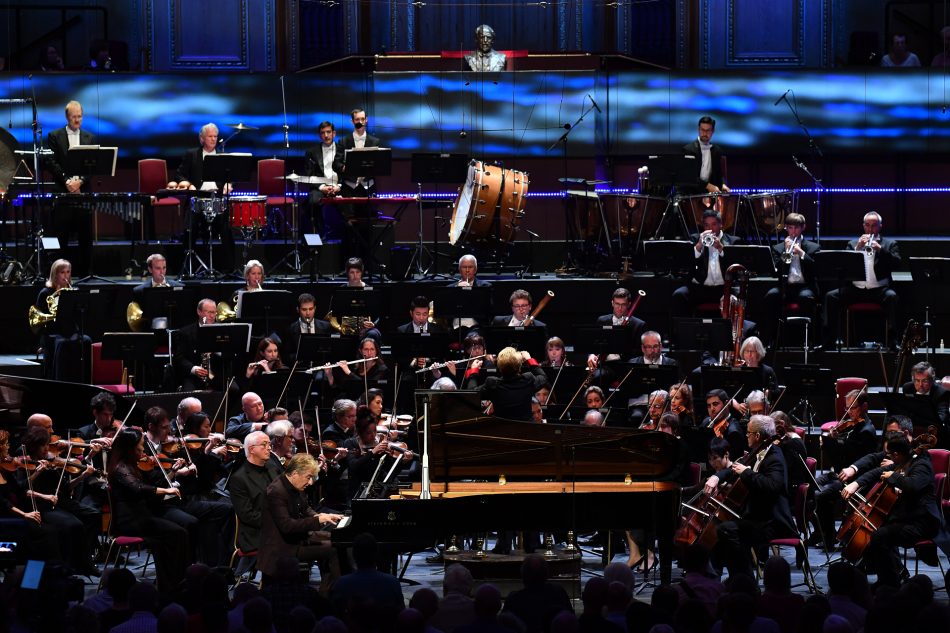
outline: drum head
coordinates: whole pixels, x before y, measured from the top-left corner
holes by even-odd
[[[468,168],[468,173],[466,182],[459,191],[450,225],[449,234],[449,240],[450,244],[455,245],[461,238],[469,221],[470,212],[474,193],[475,177],[475,164],[470,164]]]
[[[13,181],[17,166],[17,160],[14,152],[20,147],[16,140],[6,129],[0,128],[0,192],[5,192]]]

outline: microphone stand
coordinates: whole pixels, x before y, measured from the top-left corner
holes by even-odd
[[[302,271],[301,254],[299,250],[299,230],[298,207],[299,181],[294,181],[294,193],[291,206],[291,234],[293,242],[293,250],[289,253],[274,266],[275,271],[284,265],[296,275],[300,275]],[[289,160],[289,126],[287,122],[287,109],[284,82],[284,76],[280,76],[284,123],[282,127],[284,136],[284,203],[288,195],[287,167]]]
[[[816,177],[803,162],[802,162],[793,154],[792,159],[796,166],[803,171],[813,181],[816,195],[815,210],[815,240],[820,246],[821,230],[821,197],[822,193],[825,188],[821,179]],[[802,130],[806,137],[809,150],[821,160],[823,157],[823,153],[820,147],[799,115],[796,106],[787,97],[788,92],[780,98],[779,102],[784,100],[790,111],[795,118],[797,123]],[[794,93],[792,92],[793,99],[794,101]]]
[[[577,238],[576,231],[571,229],[569,199],[565,192],[563,196],[563,203],[566,233],[573,248],[565,250],[565,258],[561,267],[562,272],[575,271],[577,266],[574,260]],[[565,131],[556,141],[547,148],[548,153],[553,151],[559,144],[563,144],[563,170],[565,187],[568,180],[567,168],[568,150],[568,141],[571,133],[595,107],[591,105],[585,108],[579,118],[573,124],[564,124]]]

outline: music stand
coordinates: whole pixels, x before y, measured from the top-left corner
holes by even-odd
[[[931,336],[931,330],[933,326],[931,319],[931,310],[934,306],[934,300],[944,299],[944,290],[950,280],[950,258],[926,257],[910,257],[909,264],[912,279],[922,295],[925,308],[924,326],[929,344],[927,348],[929,353],[936,353],[936,337]]]
[[[195,289],[179,286],[175,287],[146,288],[141,299],[143,314],[143,319],[151,326],[155,318],[166,318],[167,324],[166,329],[176,329],[194,321],[195,316],[196,296]]]
[[[604,358],[611,353],[618,354],[622,357],[630,357],[634,344],[632,338],[633,327],[625,326],[596,326],[585,325],[574,327],[574,348],[587,350],[591,353],[600,355]]]
[[[292,320],[297,303],[295,296],[289,290],[262,290],[254,292],[245,292],[239,293],[236,308],[237,317],[240,321],[252,324],[252,331],[267,337],[275,328],[275,321],[282,325]]]
[[[548,380],[548,384],[552,389],[547,403],[541,402],[541,406],[554,406],[556,403],[566,405],[579,390],[580,386],[590,374],[585,366],[564,366],[563,369],[555,367],[543,367]],[[559,397],[559,393],[565,397]]]
[[[818,365],[800,364],[792,364],[783,368],[783,374],[785,378],[786,388],[791,396],[799,396],[796,404],[789,410],[788,414],[791,419],[807,427],[809,434],[815,426],[816,411],[811,402],[812,398],[832,395],[834,391],[831,370]],[[801,413],[797,417],[794,413],[800,409]]]
[[[830,250],[816,252],[812,255],[816,262],[814,268],[820,281],[837,285],[840,300],[846,285],[851,282],[865,280],[864,259],[866,255],[862,252],[851,250]],[[838,313],[836,317],[836,349],[840,351],[841,316],[844,309],[843,301],[839,300]]]
[[[701,367],[702,393],[706,393],[715,388],[722,389],[731,394],[739,390],[736,400],[741,401],[755,388],[761,386],[756,382],[759,374],[755,369],[748,367],[706,365]]]
[[[434,288],[432,295],[435,308],[438,314],[448,317],[482,319],[491,313],[491,287],[469,287],[447,286]]]
[[[673,332],[671,337],[674,349],[681,350],[693,350],[715,352],[732,350],[734,346],[732,335],[732,324],[728,319],[712,318],[675,318],[673,322]]]
[[[342,316],[372,316],[381,314],[381,296],[379,291],[366,288],[338,288],[333,291],[331,298],[330,306]]]
[[[228,376],[232,375],[233,360],[241,355],[249,353],[251,337],[251,325],[246,323],[214,323],[216,324],[199,325],[197,332],[197,351],[202,354],[207,353],[217,353],[221,355],[224,368],[224,375]]]
[[[936,404],[929,396],[919,396],[915,394],[910,394],[887,392],[881,392],[881,396],[889,415],[903,415],[909,417],[916,427],[927,427],[932,425],[943,431],[943,426],[939,420]]]
[[[682,276],[691,277],[695,267],[693,254],[694,246],[692,242],[680,240],[647,240],[643,242],[646,268],[658,275],[667,274],[674,276]]]
[[[269,409],[277,405],[278,400],[284,390],[284,385],[287,384],[285,402],[295,402],[298,398],[294,394],[306,393],[312,380],[312,375],[304,372],[295,372],[293,376],[289,376],[289,367],[268,373],[259,373],[251,379],[251,390],[259,395],[265,404],[265,409]]]
[[[630,371],[629,376],[623,384],[618,387],[618,395],[614,397],[622,398],[621,402],[626,405],[630,398],[635,398],[659,389],[666,390],[679,381],[679,367],[674,365],[657,365],[622,363],[618,363],[618,373],[621,380]]]
[[[669,186],[669,192],[667,206],[654,234],[654,240],[661,235],[670,214],[674,215],[673,221],[679,220],[687,236],[691,231],[680,206],[680,197],[677,187],[695,187],[699,181],[700,162],[693,155],[673,154],[671,155],[659,155],[649,156],[647,164],[651,181],[660,186]]]
[[[117,157],[117,147],[101,147],[97,145],[77,145],[68,149],[64,171],[68,174],[80,176],[88,181],[90,177],[103,176],[114,177]],[[114,282],[94,274],[92,267],[94,260],[94,251],[90,255],[90,274],[72,283],[77,284],[92,279],[110,283]],[[68,245],[62,244],[63,249]]]
[[[448,349],[451,335],[447,333],[413,333],[394,333],[386,337],[391,346],[392,356],[400,361],[406,361],[417,358],[437,359],[444,357]]]
[[[152,332],[105,332],[102,337],[101,357],[106,360],[121,360],[124,366],[132,365],[134,371],[126,373],[126,388],[131,391],[133,372],[137,374],[136,364],[147,364],[154,359],[155,345],[155,339]]]
[[[101,333],[105,322],[104,309],[104,298],[99,289],[91,289],[87,292],[82,290],[60,292],[54,331],[67,339],[78,331],[80,336],[88,335],[96,339]]]
[[[360,177],[371,178],[378,176],[387,176],[391,174],[391,149],[379,147],[349,148],[344,152],[344,173],[346,178],[350,180]]]
[[[417,204],[419,220],[418,241],[413,251],[407,270],[411,270],[414,262],[416,266],[415,273],[426,278],[446,277],[438,274],[438,230],[433,231],[433,251],[429,251],[424,244],[423,235],[423,203],[422,196],[423,184],[450,184],[455,185],[466,182],[469,163],[468,154],[423,153],[412,153],[411,158],[411,180],[417,184]],[[428,275],[428,268],[423,268],[423,255],[428,256],[433,273]]]
[[[737,263],[743,266],[755,277],[771,277],[777,274],[770,246],[761,245],[726,245],[724,249],[722,268],[726,269],[729,265]]]
[[[488,328],[484,333],[487,350],[496,350],[495,353],[506,347],[513,347],[520,351],[528,351],[534,359],[544,358],[547,339],[546,328],[536,327],[512,327],[502,326]]]
[[[304,333],[299,335],[297,347],[295,351],[295,358],[299,366],[305,366],[310,363],[323,364],[334,361],[330,359],[339,360],[346,357],[340,355],[332,356],[334,336],[322,334],[316,334]],[[346,337],[350,343],[347,347],[347,353],[352,353],[358,344],[356,335]]]
[[[231,231],[230,205],[231,188],[226,185],[237,183],[249,182],[254,165],[254,157],[248,153],[217,153],[205,156],[203,160],[202,179],[206,182],[224,183],[224,207],[226,216],[224,231]],[[208,272],[213,278],[217,273],[213,267],[212,230],[212,222],[207,222],[208,228],[208,249],[209,253]]]

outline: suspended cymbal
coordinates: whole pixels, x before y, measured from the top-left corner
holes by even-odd
[[[241,122],[237,124],[230,124],[226,126],[236,130],[241,131],[259,130],[259,128],[252,126],[248,126]]]

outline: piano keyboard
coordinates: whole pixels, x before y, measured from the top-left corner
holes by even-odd
[[[332,527],[332,529],[342,529],[347,527],[350,523],[352,519],[352,515],[345,515],[337,524],[337,525]]]
[[[151,207],[151,196],[143,193],[95,193],[89,194],[81,193],[79,194],[56,194],[55,198],[59,201],[70,201],[80,205],[92,211],[116,216],[126,222],[140,221],[143,217],[145,208]]]

